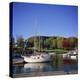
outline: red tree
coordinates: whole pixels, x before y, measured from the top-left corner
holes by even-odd
[[[66,39],[65,38],[62,42],[62,47],[67,49],[68,47],[69,49],[69,41]]]

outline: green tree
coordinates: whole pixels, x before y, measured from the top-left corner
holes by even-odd
[[[16,44],[17,42],[17,47],[25,48],[24,47],[24,38],[21,36],[19,36],[16,41],[17,41]]]
[[[10,40],[10,48],[11,52],[15,53],[14,52],[15,45],[15,41],[14,37],[11,37]]]
[[[62,46],[62,42],[64,38],[62,37],[57,37],[57,48],[58,48],[62,49],[63,47]]]
[[[52,40],[52,44],[51,44],[53,49],[56,49],[57,47],[57,37],[53,37]]]
[[[78,47],[78,42],[77,38],[73,37],[68,38],[69,40],[70,45],[70,49],[74,49]]]

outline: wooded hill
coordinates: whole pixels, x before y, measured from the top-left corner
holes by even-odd
[[[24,37],[18,37],[16,40],[16,42],[14,38],[12,38],[10,42],[10,46],[12,46],[13,50],[13,51],[17,51],[22,52],[25,48],[25,51],[29,51],[27,50],[33,51],[34,49],[38,51],[43,51],[52,50],[52,51],[56,49],[65,50],[73,50],[78,48],[78,39],[75,37],[67,37],[69,38],[54,36],[34,36],[27,39],[22,38]]]

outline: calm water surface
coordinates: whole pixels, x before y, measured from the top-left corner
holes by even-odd
[[[58,62],[54,61],[51,63],[50,62],[46,63],[32,63],[18,64],[14,64],[13,67],[13,74],[21,74],[26,73],[39,72],[50,72],[59,71],[63,71],[67,73],[71,72],[72,71],[77,71],[78,69],[78,67],[77,62],[73,61],[68,60],[70,61],[65,61],[61,60],[63,61],[56,61]]]

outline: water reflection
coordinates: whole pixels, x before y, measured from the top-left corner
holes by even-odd
[[[78,69],[78,64],[76,63],[64,63],[63,67],[64,73],[65,71],[67,75],[68,74],[72,71],[77,71]]]
[[[27,73],[38,72],[50,72],[59,71],[63,71],[67,73],[67,74],[72,71],[77,71],[78,67],[77,63],[70,63],[56,62],[58,63],[54,62],[52,63],[31,63],[21,64],[17,64],[13,65],[13,74]]]
[[[24,65],[24,70],[29,69],[30,71],[28,72],[40,72],[38,71],[42,72],[49,71],[51,71],[55,68],[52,68],[50,63],[29,63]]]

